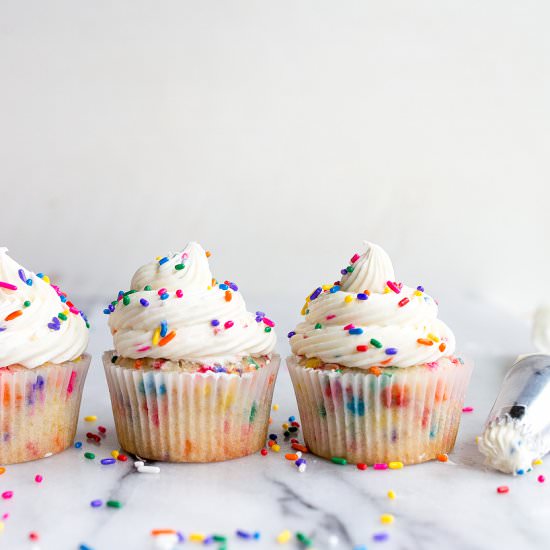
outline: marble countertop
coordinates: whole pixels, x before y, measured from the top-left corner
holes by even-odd
[[[95,550],[131,549],[138,550],[160,547],[149,534],[153,528],[172,528],[184,533],[227,534],[229,549],[274,548],[276,535],[286,529],[303,532],[314,540],[314,549],[360,547],[394,550],[548,548],[550,505],[550,469],[544,464],[520,479],[487,470],[474,444],[504,375],[517,353],[530,351],[529,325],[471,297],[457,296],[455,303],[446,305],[446,318],[455,331],[463,352],[477,363],[466,404],[475,410],[464,415],[456,447],[447,463],[433,462],[390,471],[360,471],[353,466],[339,466],[308,455],[308,470],[302,474],[280,454],[257,455],[224,463],[192,465],[160,463],[160,474],[138,474],[130,462],[101,467],[99,460],[118,447],[100,356],[111,340],[97,304],[88,304],[93,324],[90,347],[94,358],[84,395],[80,416],[97,415],[99,423],[107,428],[107,436],[98,447],[87,445],[85,435],[91,424],[80,420],[77,437],[85,445],[39,461],[7,467],[0,477],[0,491],[14,491],[12,500],[0,500],[0,515],[8,513],[0,539],[0,547],[10,549],[75,550],[83,543]],[[273,400],[280,408],[273,415],[275,428],[297,411],[288,372],[282,367]],[[281,337],[294,322],[281,303],[278,314]],[[120,500],[122,508],[91,508],[90,500]],[[242,540],[235,537],[235,529],[260,532],[260,540]],[[393,525],[382,525],[379,517],[387,512],[395,517]],[[84,458],[83,450],[89,447],[99,457],[94,462]],[[372,540],[375,533],[388,533],[389,537],[384,543]],[[509,494],[496,494],[499,485],[509,485]],[[40,535],[37,544],[28,540],[31,531]],[[283,336],[279,351],[284,355],[288,348]],[[175,548],[200,547],[197,543],[188,542]],[[40,485],[33,480],[37,473],[45,477]],[[545,484],[536,480],[541,473],[549,478]],[[294,538],[287,548],[300,548]],[[396,492],[396,499],[386,497],[389,490]]]

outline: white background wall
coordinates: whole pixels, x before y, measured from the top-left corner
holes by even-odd
[[[105,297],[126,286],[135,267],[152,257],[181,247],[193,238],[212,250],[214,274],[236,280],[254,304],[287,301],[298,310],[300,297],[319,282],[331,281],[365,238],[382,244],[393,257],[398,278],[413,284],[422,282],[440,298],[452,291],[486,298],[525,316],[547,292],[550,269],[550,167],[550,4],[544,0],[332,2],[288,0],[268,1],[3,1],[0,7],[0,245],[8,245],[14,257],[33,270],[59,274],[73,296],[92,292]]]

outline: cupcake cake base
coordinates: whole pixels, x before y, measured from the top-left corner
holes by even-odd
[[[287,362],[297,399],[305,441],[311,452],[324,458],[341,457],[352,463],[372,464],[395,461],[412,464],[430,460],[442,453],[448,453],[453,449],[460,422],[465,394],[473,364],[456,358],[443,358],[436,362],[407,368],[375,367],[367,370],[351,369],[332,364],[328,365],[316,359],[302,359],[292,356]]]
[[[104,363],[118,438],[121,446],[127,451],[145,459],[172,462],[213,462],[242,457],[259,451],[265,445],[273,391],[280,360],[279,356],[273,356],[265,365],[241,374],[222,372],[191,372],[187,369],[172,370],[159,368],[137,369],[113,363],[113,351],[104,353]]]
[[[72,445],[76,431],[84,382],[91,359],[90,355],[84,355],[78,360],[64,363],[59,365],[49,364],[32,369],[19,366],[11,366],[0,369],[0,424],[2,432],[0,438],[0,464],[13,464],[43,458],[60,452]]]

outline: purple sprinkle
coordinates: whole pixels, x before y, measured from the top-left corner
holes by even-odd
[[[258,316],[256,316],[255,319],[256,322],[260,323],[263,319],[262,317]]]
[[[252,534],[242,530],[237,530],[236,533],[237,536],[244,539],[249,539],[253,537],[253,535]]]
[[[56,331],[60,330],[60,326],[53,323],[48,323],[48,328],[50,328],[52,330],[56,330]]]
[[[347,269],[341,269],[340,273],[343,275],[349,274],[348,273]]]
[[[295,336],[296,333],[294,331],[290,331],[287,335],[288,338],[293,338],[291,337]]]
[[[179,530],[177,533],[178,540],[178,544],[179,543],[181,544],[185,542],[185,537]]]
[[[215,319],[214,318],[211,322],[211,326],[215,327],[218,326],[219,326],[220,322],[219,320]]]
[[[213,536],[208,536],[203,540],[203,544],[205,545],[209,545],[213,543],[214,541],[214,540]]]
[[[384,532],[379,532],[381,533],[375,533],[373,536],[373,540],[377,542],[381,542],[385,541],[389,538],[389,534]]]
[[[424,287],[420,285],[418,287],[417,285],[417,290],[423,292],[424,292]]]
[[[319,287],[310,295],[310,300],[315,300],[321,293],[323,288]]]
[[[19,269],[18,272],[19,277],[25,284],[27,281],[27,279],[23,270],[24,269]]]
[[[386,354],[389,355],[396,355],[398,352],[397,348],[387,348],[385,351]]]
[[[261,311],[256,311],[256,314],[257,316],[262,318],[265,317],[265,313]]]
[[[234,291],[238,291],[238,286],[236,284],[232,283],[229,284],[230,288]]]
[[[115,306],[113,304],[109,304],[108,308],[110,312],[114,312],[115,310]]]
[[[300,458],[295,461],[295,465],[298,467],[303,464],[307,464],[306,460],[302,458]]]
[[[105,458],[100,461],[100,463],[103,465],[111,465],[116,463],[116,459],[114,458]]]
[[[361,293],[357,294],[357,299],[360,300],[366,300],[368,299],[368,295],[364,293]]]
[[[146,299],[142,298],[140,299],[140,303],[143,307],[147,307],[149,306],[149,302]]]
[[[2,332],[8,329],[6,328],[8,327],[0,327],[0,332]]]
[[[103,502],[102,500],[98,499],[91,501],[90,505],[93,507],[98,507],[102,506]]]

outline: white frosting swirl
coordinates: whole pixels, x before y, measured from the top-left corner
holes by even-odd
[[[42,278],[25,269],[7,255],[7,248],[0,248],[0,367],[19,365],[28,368],[34,368],[46,363],[58,364],[76,359],[86,350],[89,334],[86,318],[66,297],[55,285],[49,284],[47,277]]]
[[[183,251],[149,263],[139,268],[132,279],[132,290],[111,304],[105,312],[110,314],[109,323],[113,336],[116,352],[123,357],[134,359],[146,357],[207,363],[227,363],[239,360],[243,357],[266,355],[272,352],[275,346],[276,338],[272,322],[260,312],[255,315],[247,311],[244,300],[233,283],[216,283],[212,278],[206,253],[198,243],[191,242]]]
[[[410,367],[418,364],[435,362],[442,357],[452,355],[455,348],[455,338],[450,329],[437,318],[438,306],[432,298],[424,293],[421,287],[415,289],[394,282],[392,263],[387,254],[378,246],[367,243],[367,250],[362,256],[355,255],[349,267],[342,271],[344,275],[340,285],[330,285],[317,289],[308,298],[304,307],[305,319],[290,336],[290,345],[295,354],[349,367],[366,368],[381,366]]]

